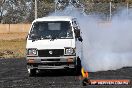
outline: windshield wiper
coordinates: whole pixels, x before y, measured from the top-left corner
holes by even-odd
[[[32,41],[33,42],[39,40],[39,36],[35,34],[31,34],[30,37]]]
[[[54,37],[50,38],[50,41],[54,41],[56,38],[57,37]]]
[[[50,41],[54,41],[54,40],[58,38],[55,36],[51,36],[50,34]]]

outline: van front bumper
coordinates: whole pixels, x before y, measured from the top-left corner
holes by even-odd
[[[27,68],[30,69],[64,69],[71,68],[75,68],[77,63],[76,62],[76,56],[65,56],[61,57],[27,57]]]

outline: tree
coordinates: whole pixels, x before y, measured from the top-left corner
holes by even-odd
[[[0,5],[2,9],[0,13],[1,16],[0,21],[2,23],[27,23],[27,22],[29,23],[33,21],[34,19],[34,0],[5,0],[5,2]],[[54,0],[37,0],[38,2],[38,17],[43,17],[54,11]]]
[[[2,23],[2,21],[4,14],[5,7],[4,6],[5,0],[1,0],[0,3],[0,23]]]
[[[29,0],[6,0],[5,4],[6,6],[6,14],[4,16],[4,20],[3,18],[4,23],[20,23],[25,22],[28,16],[29,16],[29,12],[31,8]]]

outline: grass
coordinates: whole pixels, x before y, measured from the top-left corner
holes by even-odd
[[[25,57],[25,56],[26,50],[25,52],[26,48],[25,50],[26,46],[26,40],[24,39],[14,39],[12,40],[0,40],[0,58],[20,58]]]
[[[16,33],[8,32],[10,33],[0,33],[0,40],[9,40],[22,39],[26,39],[26,37],[28,33],[24,32],[20,33],[22,32]]]

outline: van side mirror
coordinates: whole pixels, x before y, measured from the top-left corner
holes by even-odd
[[[82,42],[83,40],[81,36],[77,38],[79,39],[78,40]]]

